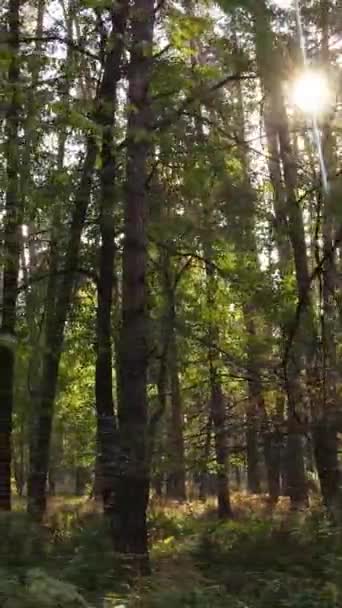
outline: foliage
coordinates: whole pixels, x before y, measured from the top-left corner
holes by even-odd
[[[24,577],[16,577],[11,575],[10,571],[0,570],[0,603],[3,608],[59,608],[61,605],[64,608],[91,608],[85,600],[79,593],[76,587],[70,584],[51,577],[47,575],[42,571],[38,569],[27,570],[27,572]]]
[[[1,518],[0,604],[7,608],[56,608],[61,605],[72,608],[85,607],[86,603],[77,590],[95,606],[105,598],[106,606],[130,608],[226,608],[263,608],[277,604],[283,608],[340,608],[342,604],[342,531],[333,527],[322,511],[316,508],[296,516],[280,508],[272,516],[264,515],[262,501],[254,503],[254,516],[249,512],[249,500],[239,495],[232,500],[240,509],[240,517],[231,522],[220,523],[212,513],[212,506],[195,503],[180,507],[170,504],[154,507],[150,514],[150,531],[152,543],[153,575],[145,580],[138,579],[133,585],[127,581],[119,563],[114,559],[107,527],[99,514],[85,504],[73,501],[62,503],[49,517],[43,537],[22,513]]]

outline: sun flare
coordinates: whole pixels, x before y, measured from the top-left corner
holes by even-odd
[[[318,114],[327,109],[331,100],[331,92],[328,80],[324,73],[318,71],[308,70],[302,74],[292,83],[291,90],[291,100],[295,106],[296,106],[305,113]]]

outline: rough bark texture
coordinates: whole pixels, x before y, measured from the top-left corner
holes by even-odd
[[[113,532],[116,551],[131,559],[134,567],[144,573],[148,570],[148,541],[146,519],[149,491],[148,419],[147,400],[148,331],[146,278],[147,250],[146,238],[148,205],[146,187],[148,175],[148,158],[151,148],[149,128],[151,120],[149,88],[151,78],[154,11],[154,0],[136,0],[133,6],[131,27],[132,35],[131,58],[128,72],[129,76],[128,102],[129,108],[127,138],[127,177],[125,199],[124,226],[122,306],[122,320],[120,350],[120,398],[118,410],[120,445],[119,466],[115,510],[113,518]]]
[[[102,468],[102,495],[105,512],[109,512],[113,508],[115,479],[115,442],[116,444],[112,375],[113,363],[112,340],[112,306],[114,283],[115,230],[114,221],[114,215],[116,194],[115,183],[115,171],[114,136],[116,101],[116,89],[120,76],[120,60],[123,50],[128,9],[128,2],[125,0],[117,4],[112,14],[112,36],[108,42],[113,48],[114,54],[112,68],[105,95],[106,99],[101,118],[102,132],[101,169],[100,176],[101,188],[99,205],[100,209],[100,222],[101,244],[99,258],[98,296],[97,311],[97,342],[95,388],[97,419],[97,436],[99,452],[99,462]]]
[[[59,364],[62,351],[65,325],[73,290],[79,254],[81,237],[89,201],[93,174],[97,153],[97,143],[93,134],[88,135],[86,147],[86,154],[79,187],[75,197],[68,242],[64,258],[63,273],[59,284],[55,304],[46,316],[45,341],[46,345],[42,365],[42,371],[37,408],[38,412],[38,418],[35,430],[36,436],[34,449],[32,454],[28,490],[28,509],[31,515],[39,520],[43,517],[46,507],[46,484],[54,404],[57,386]],[[118,67],[121,61],[121,55],[117,52],[117,48],[114,44],[106,56],[102,81],[95,104],[93,119],[98,125],[103,126],[103,118],[106,114],[106,103],[112,104],[113,96],[112,89],[113,75],[118,75]],[[119,48],[122,48],[121,38],[117,37]]]
[[[5,204],[3,253],[3,265],[1,325],[0,330],[0,510],[11,510],[11,448],[12,416],[14,397],[15,334],[16,314],[16,307],[21,236],[22,207],[19,198],[19,129],[20,93],[18,89],[20,72],[19,65],[19,13],[20,5],[19,0],[10,0],[8,11],[9,39],[8,44],[11,55],[8,76],[8,86],[10,102],[8,107],[5,130],[6,144],[5,150],[6,162],[7,186]]]

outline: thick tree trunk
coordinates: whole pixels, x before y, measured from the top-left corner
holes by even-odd
[[[338,456],[338,441],[335,423],[334,419],[329,420],[326,415],[319,420],[317,420],[313,431],[315,460],[319,477],[322,496],[324,504],[330,513],[336,521],[340,521],[342,506],[340,484],[340,474]]]
[[[149,455],[147,394],[148,334],[146,274],[147,258],[147,244],[146,240],[148,205],[146,186],[148,175],[148,158],[151,148],[151,139],[149,131],[151,116],[149,89],[151,79],[154,14],[154,0],[136,0],[132,8],[132,37],[131,58],[129,72],[127,146],[127,174],[124,221],[122,312],[122,322],[120,346],[120,400],[118,410],[120,448],[118,478],[113,527],[114,544],[116,551],[131,559],[133,568],[145,574],[149,569],[146,513],[149,495]]]
[[[30,514],[40,521],[45,513],[46,505],[46,485],[52,424],[55,398],[57,389],[58,373],[63,344],[65,324],[70,305],[79,255],[81,236],[91,192],[92,179],[97,153],[97,144],[95,136],[91,133],[87,139],[85,159],[80,183],[75,199],[68,243],[64,259],[64,267],[56,298],[55,304],[48,299],[48,308],[46,316],[45,349],[42,365],[42,373],[37,406],[38,418],[35,431],[36,436],[31,457],[31,464],[28,488],[28,509]],[[103,76],[95,106],[93,118],[98,125],[103,126],[103,118],[106,114],[107,103],[111,104],[113,99],[112,90],[113,75],[117,76],[121,58],[116,45],[112,45],[105,60]],[[117,37],[119,48],[122,48],[121,38]]]
[[[114,215],[116,194],[115,183],[115,171],[114,136],[117,84],[120,78],[120,68],[121,58],[124,46],[126,25],[128,9],[128,2],[125,0],[117,4],[112,13],[112,39],[108,42],[113,48],[114,53],[111,73],[107,83],[105,95],[106,102],[103,106],[101,125],[103,129],[102,140],[100,182],[101,180],[100,203],[100,222],[101,244],[99,258],[98,296],[97,311],[97,341],[95,386],[97,421],[97,436],[99,452],[99,462],[102,468],[102,495],[105,512],[111,511],[114,503],[115,481],[115,461],[116,425],[114,415],[113,388],[112,378],[113,368],[112,335],[112,305],[114,282],[115,230],[114,223]]]
[[[19,62],[19,51],[20,5],[19,0],[9,0],[8,16],[9,34],[8,48],[11,54],[8,75],[8,83],[10,100],[7,113],[5,130],[6,144],[5,150],[7,186],[5,202],[4,232],[3,245],[3,287],[2,310],[0,332],[0,510],[11,510],[11,450],[12,416],[14,400],[14,386],[16,306],[20,252],[22,212],[22,207],[19,197],[19,122],[20,102],[19,79],[20,75]]]

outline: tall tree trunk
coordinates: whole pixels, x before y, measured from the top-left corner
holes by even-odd
[[[210,359],[209,368],[210,366],[211,404],[211,415],[213,420],[217,473],[216,471],[217,481],[217,489],[218,515],[220,519],[226,519],[231,517],[232,513],[230,501],[229,480],[229,453],[227,437],[226,420],[224,397],[220,381],[218,377],[218,371],[211,355],[209,355]]]
[[[172,272],[169,254],[165,253],[163,263],[163,285],[165,293],[167,316],[166,322],[167,340],[167,370],[170,392],[170,411],[168,417],[169,468],[167,479],[167,496],[172,499],[182,501],[186,500],[185,450],[184,445],[183,426],[184,428],[183,408],[178,365],[178,349],[176,331],[176,301],[175,303],[177,283],[172,280]]]
[[[265,408],[263,396],[260,369],[258,358],[256,322],[257,318],[257,310],[253,300],[254,292],[243,295],[244,301],[242,307],[247,336],[248,394],[249,399],[246,410],[247,477],[247,486],[249,491],[254,494],[260,493],[261,489],[260,485],[259,438],[260,417]],[[236,243],[237,254],[242,252],[246,258],[246,264],[251,265],[256,273],[260,272],[255,231],[256,227],[256,206],[255,195],[250,180],[249,162],[247,153],[243,145],[246,139],[245,119],[242,87],[240,79],[236,82],[237,102],[236,106],[237,112],[236,118],[239,144],[238,154],[241,164],[241,188],[244,195],[244,205],[242,215],[239,219],[238,239]],[[239,58],[239,50],[238,41],[235,34],[234,41],[235,53]],[[236,70],[240,69],[237,64]]]
[[[220,519],[226,519],[232,517],[232,511],[230,501],[229,474],[229,453],[227,425],[225,402],[221,384],[220,374],[218,364],[218,329],[214,320],[210,320],[208,334],[208,353],[209,375],[210,397],[210,413],[213,423],[216,461],[217,498],[218,504],[218,515]],[[211,264],[211,247],[206,244],[206,257],[207,293],[207,304],[209,312],[213,309],[215,293],[215,281],[214,270]]]
[[[50,220],[50,233],[49,272],[46,289],[43,334],[40,338],[41,327],[36,338],[42,342],[42,352],[40,356],[33,352],[32,357],[32,363],[29,367],[28,373],[30,377],[34,368],[35,381],[31,392],[32,402],[31,407],[29,459],[28,500],[28,510],[33,516],[36,509],[31,491],[33,491],[30,480],[36,466],[39,430],[40,400],[42,393],[43,372],[46,353],[52,348],[53,342],[49,342],[49,337],[53,341],[53,333],[50,329],[54,319],[59,278],[58,273],[61,255],[60,246],[62,213],[61,208],[62,202],[57,195],[52,208],[52,216]],[[58,192],[58,178],[63,175],[64,167],[65,148],[67,139],[66,124],[59,132],[57,155],[57,172],[55,185],[55,191]],[[70,83],[67,78],[63,88],[63,100],[67,105]],[[68,65],[71,59],[69,51],[66,63]],[[41,518],[42,514],[37,514],[37,519]],[[45,464],[48,470],[49,462]],[[30,178],[27,173],[26,179]]]
[[[97,153],[97,143],[95,135],[91,133],[87,137],[86,150],[86,155],[83,166],[81,180],[75,198],[68,242],[64,258],[63,271],[55,301],[48,295],[45,325],[45,351],[43,357],[41,379],[37,407],[38,413],[35,431],[36,435],[34,448],[32,452],[28,490],[28,512],[37,519],[41,521],[46,509],[46,483],[54,405],[57,387],[59,365],[63,346],[64,331],[75,280],[80,248],[81,235],[90,198],[92,179]],[[95,110],[93,116],[94,122],[103,128],[105,124],[104,120],[107,115],[106,104],[112,104],[113,96],[113,79],[118,77],[121,58],[122,41],[120,37],[115,37],[113,32],[113,41],[106,56],[101,84],[95,103]]]
[[[199,500],[205,501],[208,496],[208,467],[210,454],[212,435],[212,420],[211,415],[209,415],[206,427],[205,437],[204,450],[199,479]]]
[[[302,319],[300,334],[292,341],[291,328],[286,331],[286,343],[291,339],[291,353],[287,353],[286,372],[286,387],[288,399],[288,434],[287,457],[289,491],[292,507],[296,508],[306,504],[308,499],[305,474],[302,426],[298,421],[300,410],[305,397],[300,377],[306,365],[311,366],[314,347],[315,335],[310,296],[310,282],[302,212],[296,199],[296,168],[290,140],[288,120],[281,87],[277,54],[274,48],[269,12],[264,1],[262,0],[255,5],[254,13],[255,19],[255,37],[257,60],[266,97],[265,122],[270,154],[281,160],[284,174],[284,190],[282,184],[280,164],[271,161],[276,197],[275,211],[278,231],[280,230],[278,238],[281,247],[279,254],[288,253],[282,232],[285,223],[293,252],[298,294],[298,299],[302,302],[305,312]],[[280,266],[286,271],[288,265],[288,260],[283,259]],[[286,202],[284,210],[283,203],[284,193]]]
[[[324,504],[335,519],[340,521],[342,513],[342,496],[340,486],[341,479],[338,455],[337,416],[339,401],[337,386],[337,366],[336,335],[338,331],[337,322],[337,315],[335,295],[336,291],[336,252],[331,255],[336,237],[334,210],[335,201],[331,199],[333,194],[323,192],[323,254],[326,261],[323,268],[322,282],[323,314],[321,326],[322,336],[322,352],[323,356],[322,365],[322,384],[321,407],[316,409],[316,416],[313,433],[315,458],[320,481],[321,490]],[[322,35],[322,46],[321,50],[322,62],[329,73],[330,56],[329,45],[329,26],[330,0],[320,0],[320,16]],[[334,175],[336,171],[336,158],[334,137],[330,126],[327,121],[323,128],[323,140],[322,144],[324,159],[330,175]]]
[[[120,347],[120,399],[118,409],[120,452],[113,532],[115,549],[132,560],[134,567],[144,574],[149,570],[146,513],[149,495],[148,413],[147,398],[148,334],[146,274],[147,260],[147,225],[148,203],[146,188],[148,176],[148,157],[151,150],[151,136],[149,130],[151,122],[151,112],[149,91],[151,78],[154,16],[154,0],[136,0],[133,5],[131,27],[132,35],[131,58],[129,68],[127,147],[127,176],[125,197],[122,296],[122,321]]]
[[[261,396],[258,385],[254,378],[248,380],[249,390],[249,403],[247,407],[246,420],[246,434],[247,456],[247,484],[249,492],[255,494],[259,494],[261,490],[260,483],[260,471],[258,439],[259,415],[260,417],[259,402]],[[251,372],[249,368],[249,375]]]
[[[8,47],[11,54],[8,75],[8,87],[10,100],[6,117],[5,135],[6,139],[5,155],[6,159],[7,188],[6,193],[5,206],[3,250],[3,269],[2,314],[0,330],[0,510],[11,510],[11,450],[12,416],[14,400],[14,375],[16,338],[15,334],[16,316],[16,308],[20,251],[22,215],[22,207],[19,195],[19,170],[20,166],[19,149],[19,124],[20,102],[19,79],[20,75],[19,58],[19,52],[20,4],[19,0],[9,0],[8,17],[9,34]]]
[[[183,429],[184,424],[183,413],[183,408],[178,368],[178,350],[176,340],[175,329],[173,324],[170,340],[168,362],[169,372],[171,409],[170,414],[169,440],[170,444],[171,470],[168,475],[167,484],[167,493],[168,497],[180,501],[186,501],[186,488],[185,461]]]
[[[116,5],[112,13],[112,40],[108,43],[115,46],[116,62],[112,67],[117,71],[112,71],[106,92],[106,102],[103,107],[101,122],[103,128],[102,141],[100,182],[101,186],[99,208],[100,206],[100,224],[101,242],[99,258],[98,296],[97,311],[97,348],[95,386],[97,421],[97,436],[99,452],[98,456],[102,469],[102,495],[105,512],[112,510],[114,502],[115,480],[115,458],[116,426],[114,415],[113,388],[112,378],[113,368],[112,335],[112,304],[114,284],[115,229],[114,222],[115,201],[116,197],[115,178],[114,130],[115,126],[116,96],[117,84],[120,78],[120,59],[122,55],[124,45],[128,7],[128,1],[124,1]]]
[[[259,433],[262,421],[266,413],[263,395],[258,357],[255,346],[256,338],[256,332],[253,306],[248,305],[244,307],[244,317],[247,333],[248,367],[248,402],[246,416],[246,435],[247,457],[247,484],[248,490],[252,493],[257,494],[261,492],[260,475],[259,438]]]

